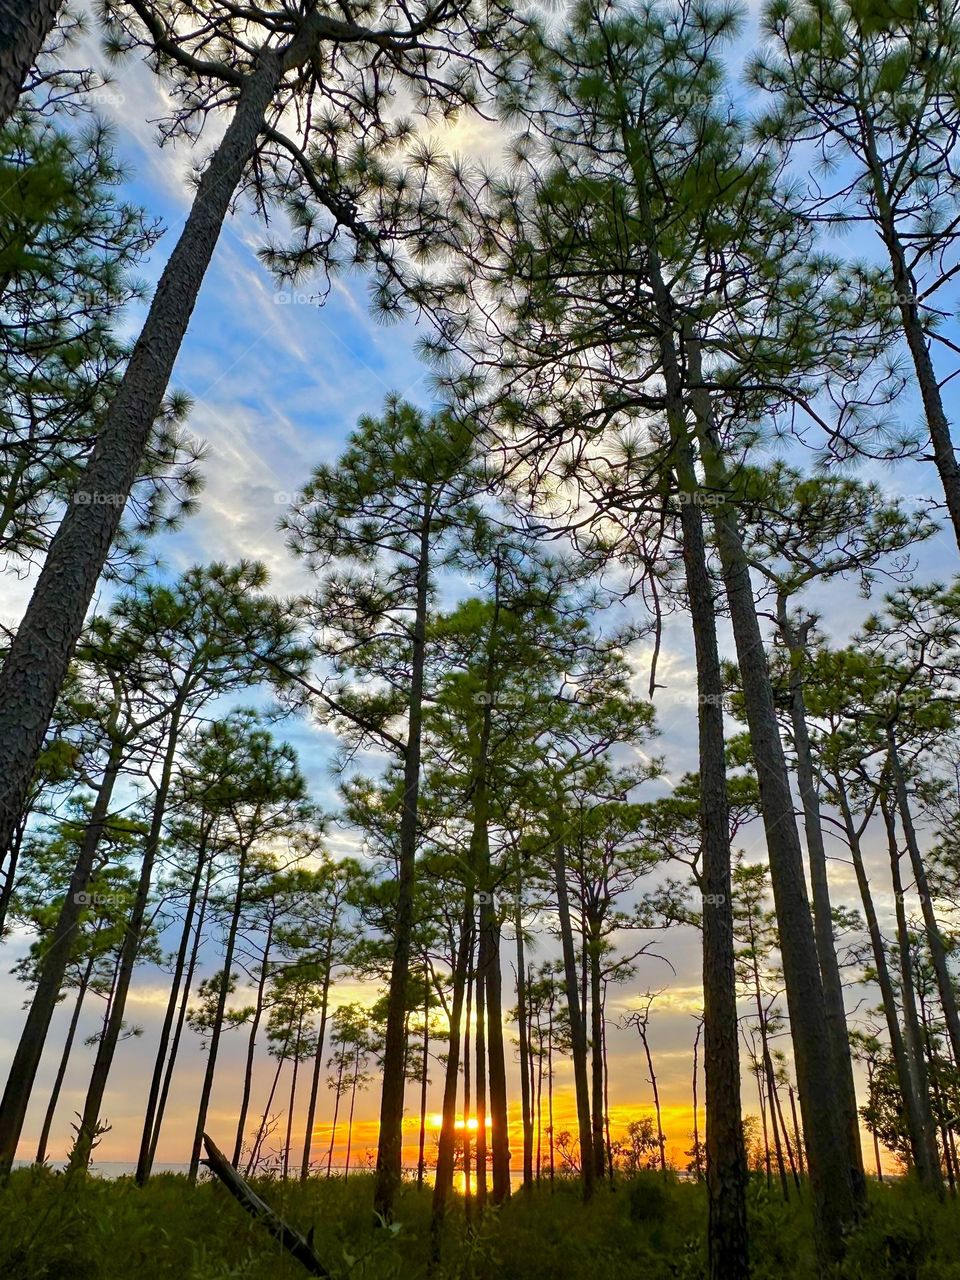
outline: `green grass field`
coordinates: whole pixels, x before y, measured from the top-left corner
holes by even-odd
[[[314,1247],[335,1280],[420,1280],[598,1280],[627,1278],[695,1280],[704,1274],[705,1198],[703,1188],[650,1174],[624,1181],[584,1207],[572,1182],[517,1195],[498,1212],[488,1212],[473,1230],[467,1230],[460,1205],[450,1216],[440,1263],[431,1270],[429,1259],[430,1191],[405,1187],[393,1229],[375,1229],[370,1218],[372,1187],[369,1176],[307,1183],[260,1182],[259,1192],[298,1229],[313,1232]],[[282,1280],[307,1275],[218,1185],[204,1183],[192,1189],[180,1175],[158,1175],[142,1190],[129,1179],[110,1181],[92,1178],[74,1186],[47,1168],[16,1171],[0,1196],[0,1275],[6,1280],[222,1280]],[[910,1184],[872,1187],[869,1216],[850,1241],[847,1261],[838,1276],[855,1280],[960,1280],[960,1216],[956,1202],[930,1204]],[[759,1179],[750,1187],[751,1235],[755,1280],[815,1277],[808,1206],[797,1196],[787,1205]]]

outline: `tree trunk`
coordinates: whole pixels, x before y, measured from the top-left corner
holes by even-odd
[[[163,824],[177,746],[182,713],[189,693],[186,682],[181,688],[171,711],[161,776],[153,808],[136,894],[121,946],[119,971],[107,1026],[98,1046],[76,1139],[70,1158],[70,1172],[84,1171],[89,1162],[106,1087],[122,1028],[130,982],[143,941],[145,919],[153,876],[153,869],[161,841]]]
[[[182,993],[158,1102],[150,1141],[148,1171],[152,1168],[155,1157],[169,1092],[189,1003],[189,999],[197,964],[212,883],[214,865],[212,856],[208,861],[207,870],[190,957],[182,988]]]
[[[33,68],[48,36],[53,29],[63,0],[4,0],[0,7],[0,125],[4,124],[15,109],[30,72]]]
[[[839,807],[852,857],[871,944],[878,985],[880,989],[899,1086],[906,1110],[912,1157],[922,1183],[931,1187],[937,1186],[937,1172],[931,1165],[927,1139],[928,1127],[924,1122],[924,1113],[929,1104],[920,1096],[912,1065],[906,1050],[898,1018],[895,995],[888,968],[885,948],[865,868],[859,836],[855,826],[842,778],[835,779]]]
[[[836,951],[819,794],[817,789],[807,722],[801,663],[803,655],[802,639],[790,625],[784,600],[778,602],[778,624],[790,651],[790,712],[796,761],[796,775],[802,803],[813,907],[815,936],[841,1113],[847,1137],[851,1176],[857,1198],[862,1202],[865,1195],[865,1181],[856,1093],[846,1018],[842,979]]]
[[[556,841],[554,867],[560,929],[571,1040],[571,1055],[573,1060],[583,1196],[586,1202],[593,1197],[595,1177],[592,1146],[592,1134],[587,1059],[586,1033],[580,1001],[579,984],[570,913],[566,876],[566,860],[564,843],[562,839]]]
[[[252,1087],[252,1077],[257,1035],[262,1018],[266,985],[268,974],[269,955],[273,939],[274,917],[269,920],[262,956],[254,1009],[248,1040],[244,1071],[243,1086],[232,1160],[233,1167],[239,1167],[244,1132]]]
[[[144,1185],[150,1174],[152,1162],[152,1139],[167,1052],[180,992],[180,986],[187,961],[191,933],[206,862],[206,851],[209,829],[205,826],[201,833],[194,874],[190,887],[176,960],[149,1091],[135,1176],[138,1185]]]
[[[212,1089],[230,984],[231,972],[243,903],[245,884],[246,860],[250,849],[243,847],[240,852],[237,884],[223,959],[223,975],[207,1053],[207,1059],[202,1086],[188,1176],[191,1183],[196,1180],[208,1107]]]
[[[886,795],[880,792],[880,805],[887,837],[894,893],[900,979],[905,1045],[918,1104],[926,1151],[926,1165],[934,1173],[930,1183],[940,1195],[943,1190],[935,1123],[930,1101],[930,1087],[924,1050],[924,1039],[918,1014],[900,864],[900,851],[897,843],[895,818]],[[921,1179],[925,1180],[925,1170],[921,1170]]]
[[[311,1084],[311,1088],[307,1116],[303,1156],[300,1178],[301,1182],[306,1182],[309,1175],[311,1149],[318,1096],[329,1004],[329,993],[332,971],[333,932],[335,925],[335,916],[331,923],[331,931],[324,963],[324,974],[321,997],[320,1021]]]
[[[269,1111],[275,1095],[285,1058],[280,1056],[277,1067],[265,1107],[245,1169],[244,1176],[249,1178],[258,1161],[260,1148],[265,1134],[269,1116]],[[328,1164],[327,1176],[329,1177],[329,1162]]]
[[[78,986],[75,1000],[55,1080],[50,1093],[39,1140],[35,1163],[42,1164],[46,1158],[46,1151],[53,1120],[76,1034],[82,1007],[94,967],[94,957],[90,956]]]
[[[585,950],[588,956],[590,984],[591,1038],[591,1068],[593,1159],[596,1178],[602,1179],[606,1171],[603,1047],[603,1008],[600,948],[599,923],[591,920],[590,936]]]
[[[402,1125],[405,1084],[407,992],[413,925],[422,726],[422,709],[426,651],[425,637],[429,591],[429,556],[431,527],[430,490],[424,499],[416,585],[415,617],[411,649],[411,672],[408,729],[405,753],[394,946],[389,987],[383,1061],[383,1071],[374,1204],[375,1211],[383,1221],[392,1221],[394,1200],[402,1178]]]
[[[488,1046],[491,1137],[492,1200],[494,1205],[501,1205],[510,1195],[510,1158],[505,1053],[503,1036],[500,945],[501,941],[499,921],[493,904],[484,904],[481,908],[481,929],[485,928],[489,936],[487,972],[484,979],[486,1025]]]
[[[899,813],[923,915],[926,935],[937,981],[937,985],[954,1061],[960,1064],[960,1014],[947,961],[946,950],[936,917],[923,858],[914,828],[905,779],[892,724],[888,729],[888,755]]]
[[[429,1053],[430,1037],[430,998],[431,992],[429,967],[425,965],[424,976],[425,987],[424,1008],[424,1028],[422,1046],[422,1061],[420,1103],[420,1122],[417,1176],[417,1186],[422,1187],[424,1182],[426,1130]]]
[[[78,478],[73,498],[52,541],[29,604],[0,673],[0,701],[5,713],[0,745],[0,848],[7,848],[25,803],[53,709],[100,575],[119,526],[125,502],[138,473],[207,268],[236,188],[254,151],[265,113],[281,77],[281,61],[275,50],[262,49],[254,71],[244,81],[233,118],[202,177],[188,219],[162,275],[145,324],[99,432],[93,454]]]
[[[10,1069],[0,1108],[0,1179],[8,1174],[15,1156],[30,1096],[52,1016],[55,1009],[71,952],[75,931],[84,903],[85,891],[93,871],[98,845],[108,818],[110,801],[121,765],[122,745],[116,742],[112,748],[85,833],[83,843],[69,883],[51,941],[44,955],[35,992]],[[116,725],[115,713],[110,723]]]
[[[295,1106],[298,1072],[302,1048],[302,1038],[304,1007],[301,1002],[299,1014],[296,1038],[294,1047],[292,1075],[282,1165],[282,1175],[283,1181],[287,1181],[289,1170],[289,1161],[292,1136],[292,1129]]]
[[[460,1042],[463,1011],[473,940],[473,925],[474,909],[472,893],[468,888],[460,928],[460,940],[454,967],[454,978],[447,1060],[445,1069],[441,1127],[438,1147],[437,1164],[432,1201],[431,1226],[431,1242],[435,1255],[439,1247],[440,1233],[453,1180],[456,1140],[456,1121],[460,1055]],[[465,1104],[464,1124],[468,1119],[468,1104]]]
[[[789,1015],[806,1138],[818,1249],[826,1264],[843,1257],[846,1235],[858,1214],[833,1068],[833,1054],[794,806],[748,563],[735,511],[729,501],[730,485],[702,379],[698,342],[687,343],[688,365],[694,389],[691,396],[706,484],[722,500],[713,509],[713,522],[740,670],[745,712],[759,787],[761,810],[769,857]]]
[[[533,1141],[532,1088],[533,1080],[529,1030],[529,1018],[522,918],[521,887],[518,879],[514,923],[516,938],[517,1017],[520,1061],[521,1107],[523,1142],[523,1188],[530,1191],[533,1183]]]
[[[330,1144],[327,1157],[327,1169],[326,1174],[328,1180],[331,1176],[332,1163],[340,1105],[343,1089],[343,1078],[345,1062],[341,1047],[341,1055],[338,1070],[334,1111],[332,1120]]]
[[[485,948],[489,945],[488,936],[481,925],[479,930],[478,951],[475,980],[475,1016],[476,1022],[475,1045],[475,1086],[477,1127],[475,1151],[476,1167],[476,1204],[481,1213],[486,1203],[487,1193],[487,1136],[485,1003],[484,973],[486,966]]]

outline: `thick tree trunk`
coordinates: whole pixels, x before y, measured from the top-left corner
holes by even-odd
[[[425,640],[429,589],[429,563],[431,520],[429,488],[424,500],[417,571],[415,613],[411,650],[411,673],[407,738],[404,760],[403,798],[399,838],[399,861],[394,946],[388,995],[374,1207],[381,1220],[391,1222],[394,1202],[402,1177],[402,1125],[405,1084],[407,993],[413,926],[422,727],[422,711],[426,650]]]
[[[723,684],[717,637],[714,592],[709,573],[697,475],[687,427],[680,369],[669,302],[658,270],[654,270],[662,327],[661,349],[666,395],[666,409],[681,504],[682,555],[694,639],[698,696],[698,738],[700,773],[701,885],[703,912],[704,1061],[706,1116],[706,1173],[708,1204],[708,1273],[711,1280],[746,1280],[749,1274],[746,1210],[747,1169],[741,1117],[740,1070],[730,858],[730,839],[723,717]]]
[[[846,1235],[859,1214],[833,1068],[833,1054],[794,806],[748,563],[735,511],[728,499],[730,485],[700,372],[698,343],[690,341],[687,346],[689,373],[695,388],[691,396],[706,483],[721,500],[714,508],[713,522],[740,669],[745,713],[758,780],[761,809],[769,857],[794,1052],[806,1138],[818,1249],[826,1263],[843,1257]]]
[[[495,907],[490,903],[481,907],[481,929],[485,928],[489,936],[488,961],[484,984],[488,1047],[491,1131],[492,1200],[494,1205],[501,1205],[510,1195],[510,1157],[506,1073],[502,1015],[501,942],[500,929]]]
[[[24,806],[50,718],[100,575],[119,526],[125,502],[138,472],[207,268],[236,188],[254,151],[265,113],[281,77],[281,61],[275,50],[264,49],[242,87],[234,116],[200,181],[190,215],[162,275],[145,324],[99,432],[93,454],[78,479],[74,495],[50,548],[30,601],[0,674],[0,706],[4,706],[4,724],[0,736],[0,848],[7,848]]]
[[[0,5],[0,125],[4,124],[15,109],[30,72],[33,68],[48,36],[53,29],[63,0],[4,0]]]
[[[52,1124],[73,1046],[83,1003],[93,971],[94,959],[91,955],[77,988],[76,997],[61,1055],[57,1073],[49,1098],[40,1135],[35,1162],[40,1165],[45,1161],[48,1142]]]
[[[143,1186],[150,1174],[152,1162],[152,1139],[167,1052],[180,992],[180,986],[186,965],[194,919],[206,862],[206,851],[209,832],[206,826],[201,833],[194,872],[190,887],[176,960],[149,1091],[135,1176],[138,1184]]]
[[[790,676],[791,722],[796,760],[796,775],[801,798],[812,893],[815,936],[841,1113],[847,1137],[851,1176],[858,1201],[865,1197],[865,1180],[856,1093],[846,1018],[842,979],[836,950],[823,829],[805,706],[802,674],[803,638],[789,622],[783,598],[778,601],[778,625],[791,654]]]
[[[5,1177],[15,1158],[23,1123],[51,1019],[56,1006],[68,962],[78,921],[84,905],[86,889],[93,871],[98,846],[108,818],[110,802],[122,761],[122,745],[114,744],[99,787],[79,855],[72,874],[51,941],[44,955],[36,988],[9,1072],[0,1108],[0,1178]]]
[[[586,1032],[580,999],[579,982],[571,921],[566,875],[566,853],[563,839],[556,840],[554,868],[565,980],[565,986],[570,1026],[571,1054],[573,1061],[583,1197],[588,1202],[593,1196],[595,1180],[587,1057]]]

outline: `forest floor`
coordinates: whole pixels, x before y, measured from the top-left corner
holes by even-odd
[[[392,1230],[374,1229],[371,1217],[372,1183],[369,1175],[300,1183],[260,1182],[257,1188],[273,1207],[304,1232],[314,1229],[313,1246],[334,1280],[592,1280],[629,1278],[697,1280],[704,1275],[705,1189],[655,1174],[643,1174],[600,1193],[589,1207],[581,1204],[575,1182],[516,1194],[499,1212],[487,1212],[474,1232],[466,1232],[460,1204],[450,1216],[440,1267],[428,1268],[430,1190],[404,1186]],[[206,1181],[192,1188],[182,1175],[158,1174],[141,1190],[128,1178],[113,1181],[91,1178],[74,1185],[47,1168],[16,1171],[0,1195],[0,1276],[7,1280],[291,1280],[307,1275],[218,1185]],[[847,1261],[836,1276],[851,1280],[960,1280],[960,1212],[956,1202],[930,1204],[911,1184],[871,1186],[869,1215],[851,1239]],[[755,1280],[815,1277],[807,1197],[785,1203],[758,1178],[750,1187],[750,1228]]]

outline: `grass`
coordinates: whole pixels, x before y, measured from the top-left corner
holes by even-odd
[[[369,1175],[302,1184],[266,1181],[257,1186],[268,1202],[304,1232],[313,1227],[315,1249],[336,1280],[482,1280],[600,1280],[643,1276],[643,1280],[697,1280],[704,1275],[705,1193],[704,1188],[651,1174],[625,1180],[584,1207],[572,1182],[519,1194],[468,1231],[459,1207],[450,1215],[440,1266],[429,1268],[430,1191],[404,1186],[391,1230],[375,1229],[371,1217],[372,1184]],[[0,1275],[6,1280],[192,1280],[296,1280],[306,1275],[218,1185],[203,1183],[192,1189],[181,1175],[157,1175],[141,1190],[129,1178],[110,1181],[93,1178],[73,1184],[47,1168],[17,1170],[0,1196]],[[910,1183],[872,1188],[868,1216],[850,1239],[848,1257],[836,1280],[960,1280],[957,1203],[931,1204]],[[814,1279],[815,1273],[808,1205],[796,1197],[787,1205],[759,1179],[750,1186],[750,1226],[755,1280]]]

